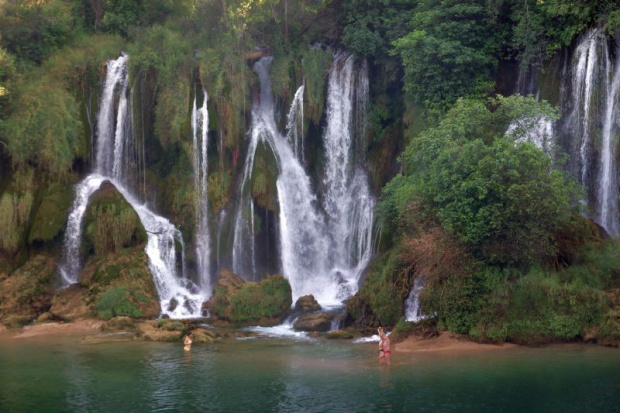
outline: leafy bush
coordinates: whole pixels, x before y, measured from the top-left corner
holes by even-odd
[[[332,61],[332,57],[330,53],[320,50],[311,50],[306,51],[302,64],[305,78],[305,110],[309,119],[316,124],[318,124],[322,115],[324,102],[325,81]]]
[[[574,38],[586,28],[598,26],[606,28],[611,35],[618,25],[618,1],[610,0],[580,1],[572,0],[549,0],[543,1],[527,0],[513,3],[512,18],[516,22],[512,28],[512,40],[513,46],[518,52],[518,57],[522,65],[533,64],[538,65],[558,51],[561,47],[570,45]]]
[[[0,25],[3,29],[2,44],[12,53],[21,58],[30,60],[40,64],[46,58],[68,41],[74,33],[76,24],[70,11],[69,1],[46,1],[42,2],[8,2],[1,5],[5,12],[0,14]]]
[[[511,282],[500,284],[490,291],[484,305],[477,316],[475,326],[469,332],[472,336],[497,341],[507,340],[526,344],[560,340],[571,340],[581,335],[585,328],[598,325],[609,308],[609,300],[602,291],[588,287],[578,282],[564,283],[557,274],[544,272],[539,270],[534,270]]]
[[[259,283],[245,283],[238,287],[231,290],[224,286],[216,286],[211,301],[211,314],[234,323],[241,323],[256,322],[262,319],[280,319],[289,311],[292,303],[292,294],[289,282],[283,277],[278,275],[268,277]]]
[[[71,168],[74,158],[84,156],[86,146],[82,138],[78,103],[75,98],[54,81],[38,73],[38,77],[33,76],[24,83],[19,85],[19,94],[15,100],[12,114],[4,123],[0,125],[2,134],[5,138],[14,167],[23,167],[29,163],[34,163],[41,169],[56,175],[66,175]]]
[[[141,317],[142,313],[132,301],[132,297],[127,289],[123,287],[117,287],[108,290],[101,294],[95,305],[97,315],[102,319],[110,319],[118,316]]]
[[[506,265],[525,264],[550,260],[555,254],[553,236],[563,219],[569,216],[579,194],[575,183],[561,171],[553,169],[552,159],[530,143],[515,143],[515,139],[526,135],[527,126],[542,116],[554,116],[548,105],[518,96],[490,100],[486,104],[473,100],[460,100],[439,125],[426,131],[412,141],[401,158],[405,166],[405,174],[396,177],[384,190],[379,212],[392,229],[408,222],[407,209],[412,204],[419,204],[424,213],[437,220],[448,233],[471,249],[475,256],[488,263]],[[516,121],[521,127],[504,136],[509,124]]]
[[[383,254],[375,259],[368,270],[363,284],[357,294],[346,303],[346,310],[349,318],[354,320],[355,324],[362,326],[387,326],[394,325],[404,313],[404,302],[411,289],[412,281],[408,272],[404,270],[401,262],[399,249],[395,248]]]

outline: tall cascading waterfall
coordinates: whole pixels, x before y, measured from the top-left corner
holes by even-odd
[[[326,175],[323,200],[333,208],[323,215],[318,198],[312,187],[310,178],[302,166],[303,150],[295,152],[299,144],[292,130],[303,131],[303,116],[300,116],[299,101],[302,97],[303,85],[297,92],[288,117],[287,135],[283,137],[276,126],[269,70],[272,58],[262,58],[253,67],[260,80],[260,104],[256,103],[253,108],[250,142],[239,192],[240,199],[235,220],[235,234],[233,252],[233,270],[247,277],[247,253],[252,251],[248,238],[249,231],[244,200],[250,196],[247,186],[253,167],[255,152],[259,143],[263,142],[271,148],[277,160],[279,173],[276,184],[278,194],[280,257],[282,272],[290,281],[294,298],[311,293],[323,305],[338,305],[357,290],[359,278],[372,253],[372,224],[375,201],[368,188],[368,180],[362,169],[355,166],[352,160],[352,121],[355,97],[352,88],[354,59],[346,55],[337,55],[331,72],[328,94],[328,123],[324,139],[326,147],[339,152],[341,166],[326,158]],[[345,204],[334,206],[335,199]]]
[[[81,267],[79,248],[81,244],[82,224],[90,196],[96,191],[104,181],[110,181],[124,197],[137,213],[148,235],[148,239],[145,251],[148,257],[148,264],[160,298],[161,312],[175,318],[199,317],[204,295],[187,277],[185,271],[184,246],[181,233],[166,219],[155,214],[137,200],[127,188],[130,178],[129,161],[135,148],[131,131],[131,114],[127,100],[128,74],[126,64],[128,57],[122,54],[118,59],[108,62],[106,79],[100,105],[97,128],[97,152],[95,156],[95,172],[89,175],[76,186],[76,196],[68,220],[60,269],[63,287],[77,282]],[[177,258],[176,241],[182,244],[182,258],[179,272]],[[174,299],[178,304],[170,306]]]
[[[566,72],[568,76],[563,97],[565,114],[562,132],[569,142],[566,149],[573,159],[572,170],[587,190],[588,196],[587,202],[590,207],[588,214],[614,236],[620,235],[620,217],[618,211],[618,184],[615,152],[620,118],[618,111],[619,87],[620,45],[616,51],[616,62],[612,61],[606,35],[602,29],[589,29],[580,38]]]
[[[194,183],[196,195],[196,252],[200,287],[207,297],[211,297],[212,291],[210,268],[210,241],[208,219],[208,174],[208,165],[207,158],[209,117],[208,114],[208,95],[205,89],[203,104],[200,108],[197,108],[196,97],[194,101],[191,122],[192,122],[194,161]]]
[[[599,217],[601,225],[612,235],[616,236],[620,235],[620,217],[618,204],[619,200],[618,173],[615,157],[617,150],[618,135],[620,131],[620,95],[619,91],[620,87],[620,47],[619,45],[616,55],[615,69],[611,81],[611,86],[607,88],[607,95],[604,119],[603,118],[601,166],[599,181],[600,182],[598,194],[599,205]],[[612,72],[610,60],[606,61],[609,66],[608,74]]]
[[[323,205],[327,215],[327,227],[330,231],[330,248],[332,268],[347,282],[339,285],[340,294],[343,298],[355,292],[361,273],[370,260],[372,251],[372,224],[375,201],[371,195],[366,174],[355,162],[354,153],[365,153],[364,144],[355,145],[356,141],[364,143],[365,124],[368,96],[368,77],[365,61],[361,65],[360,70],[355,71],[355,59],[353,55],[338,53],[335,58],[329,76],[327,107],[327,123],[324,136],[325,168]]]

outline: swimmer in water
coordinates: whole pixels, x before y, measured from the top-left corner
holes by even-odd
[[[391,362],[391,350],[390,341],[389,337],[385,333],[382,327],[378,327],[378,333],[380,337],[380,348],[382,351],[382,353],[380,349],[380,362],[381,360],[381,354],[383,354],[383,360],[382,364],[384,363],[390,366]]]
[[[192,332],[189,332],[185,337],[183,342],[185,351],[189,351],[191,350],[192,340],[193,335]]]

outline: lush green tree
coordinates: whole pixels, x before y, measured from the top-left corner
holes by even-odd
[[[501,32],[488,12],[485,0],[448,0],[439,2],[435,0],[420,0],[413,15],[410,33],[394,42],[395,52],[401,56],[405,73],[405,88],[417,102],[425,104],[427,108],[441,113],[453,104],[458,97],[485,94],[492,88],[491,76],[497,64],[499,50],[501,46]]]
[[[19,87],[12,109],[11,115],[1,124],[2,128],[0,135],[4,136],[14,167],[19,167],[29,164],[37,165],[41,170],[56,174],[64,174],[70,170],[74,159],[85,155],[85,144],[82,139],[80,118],[78,105],[74,97],[53,80],[44,76],[24,81]]]
[[[342,41],[345,47],[359,56],[386,59],[392,48],[391,42],[406,35],[409,31],[407,27],[413,15],[413,10],[418,0],[382,0],[378,1],[368,0],[347,0],[342,2],[341,25],[342,23]]]
[[[4,14],[0,14],[0,24],[2,31],[1,43],[11,53],[21,58],[30,60],[39,64],[56,50],[57,50],[71,38],[77,26],[71,11],[71,1],[55,0],[49,0],[37,1],[31,0],[29,1],[19,1],[3,4]]]
[[[518,53],[519,60],[524,64],[539,64],[546,58],[550,57],[562,47],[569,46],[575,37],[585,29],[589,27],[604,27],[612,34],[620,25],[620,1],[614,0],[514,0],[512,17],[516,23],[513,28],[513,44]]]
[[[550,107],[531,98],[514,96],[507,98],[497,98],[484,102],[476,100],[459,100],[437,127],[428,130],[412,141],[401,158],[406,168],[404,174],[396,177],[384,190],[380,210],[387,221],[405,223],[411,221],[407,216],[412,203],[421,203],[423,212],[437,220],[448,233],[470,248],[476,256],[487,262],[505,265],[538,262],[553,255],[553,233],[560,221],[570,213],[577,194],[576,188],[561,171],[553,169],[553,159],[531,144],[514,142],[526,136],[528,129],[527,124],[534,125],[535,119],[541,116],[554,116]],[[511,122],[520,126],[506,133]]]
[[[125,37],[129,35],[131,28],[138,25],[142,5],[140,0],[105,0],[103,17],[99,25],[99,29],[104,32],[119,34]]]

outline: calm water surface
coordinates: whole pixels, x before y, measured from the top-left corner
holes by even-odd
[[[120,412],[213,411],[352,412],[381,411],[432,412],[444,411],[463,412],[614,412],[620,412],[620,350],[589,346],[570,345],[531,349],[511,349],[484,353],[436,354],[394,354],[392,367],[377,366],[375,344],[353,344],[349,342],[276,340],[268,339],[201,346],[195,345],[190,354],[184,354],[180,344],[133,342],[90,344],[82,339],[56,338],[52,340],[9,339],[0,342],[0,412]]]

